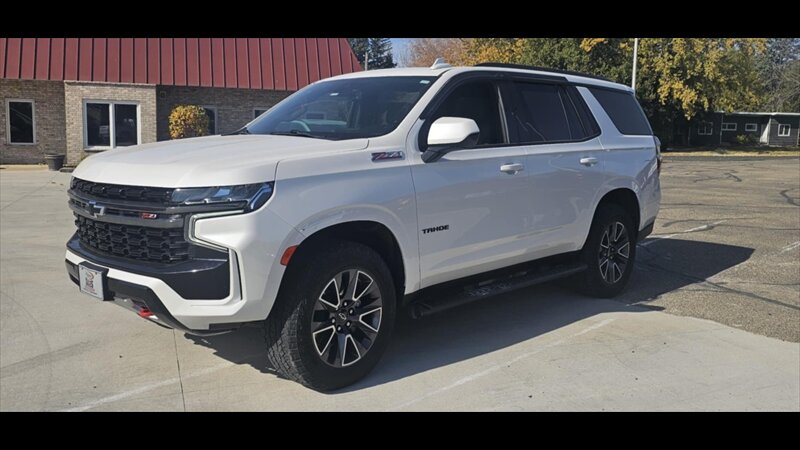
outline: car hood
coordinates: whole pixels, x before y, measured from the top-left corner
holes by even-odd
[[[97,182],[127,185],[165,187],[194,187],[232,185],[274,181],[277,163],[282,159],[328,153],[351,151],[367,148],[368,139],[333,141],[293,136],[254,135],[204,136],[203,137],[159,142],[110,150],[91,156],[80,163],[73,173],[76,178]]]

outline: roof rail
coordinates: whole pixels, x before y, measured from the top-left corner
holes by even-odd
[[[570,75],[585,77],[604,81],[613,82],[605,77],[602,77],[575,71],[547,68],[543,67],[507,63],[486,62],[474,65],[477,67],[496,67],[543,71],[548,72]]]

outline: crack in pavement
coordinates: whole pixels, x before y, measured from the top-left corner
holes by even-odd
[[[176,362],[177,367],[178,379],[179,382],[182,401],[183,411],[186,412],[186,405],[184,389],[183,382],[183,378],[181,374],[180,357],[179,359],[177,344],[176,330],[174,329],[172,330]]]
[[[800,188],[789,188],[791,189],[787,189],[780,191],[780,195],[784,198],[787,203],[794,206],[800,206],[800,198],[797,198],[791,197],[787,194],[790,192],[800,189]]]

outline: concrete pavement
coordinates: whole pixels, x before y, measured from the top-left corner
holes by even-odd
[[[402,320],[389,351],[374,372],[359,384],[333,394],[320,394],[274,376],[267,365],[260,330],[253,326],[225,336],[198,338],[163,329],[122,309],[79,294],[64,272],[64,243],[74,231],[64,192],[70,175],[47,172],[0,172],[0,410],[643,410],[800,410],[800,356],[798,306],[800,299],[800,243],[800,224],[798,160],[776,162],[730,162],[736,166],[718,166],[724,162],[665,166],[665,207],[656,226],[656,235],[640,252],[641,262],[625,295],[616,300],[588,299],[555,285],[544,285],[468,306],[422,321]]]

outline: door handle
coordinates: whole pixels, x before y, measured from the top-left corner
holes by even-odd
[[[514,164],[505,164],[500,167],[500,171],[509,174],[513,175],[525,169],[523,164],[516,163],[512,163]]]
[[[594,157],[585,157],[580,159],[580,164],[587,166],[591,166],[597,163],[598,159]]]

